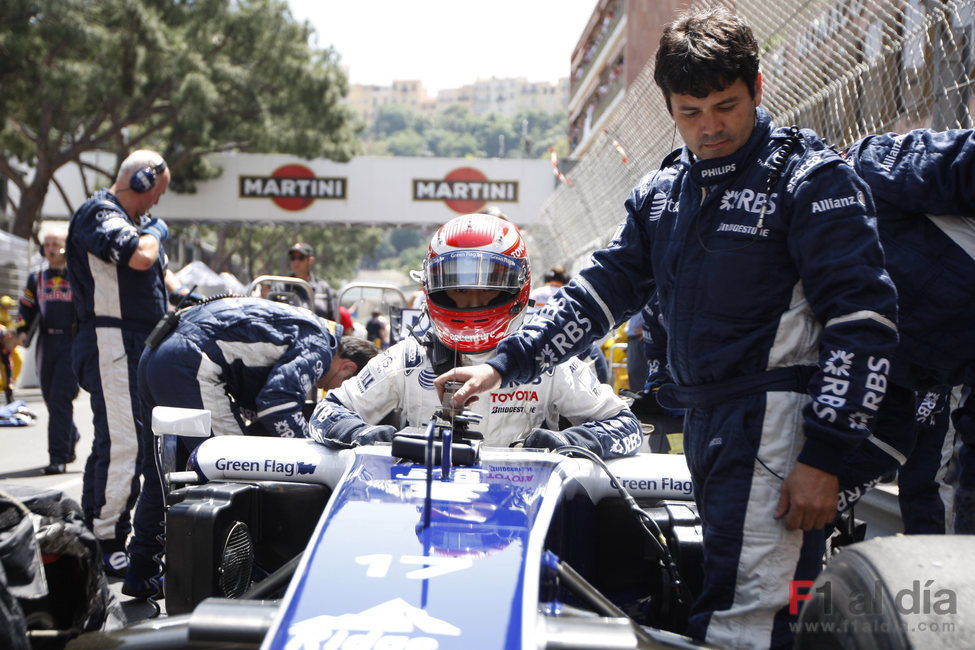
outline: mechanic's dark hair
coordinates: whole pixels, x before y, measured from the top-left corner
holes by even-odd
[[[375,344],[362,338],[351,335],[344,335],[339,341],[336,356],[353,361],[357,368],[357,372],[361,371],[363,367],[367,364],[369,360],[378,354],[379,350]]]
[[[558,282],[563,285],[567,284],[570,279],[563,265],[556,265],[543,275],[543,279],[546,283],[551,282]]]
[[[684,13],[665,27],[655,59],[654,80],[664,93],[668,110],[672,115],[671,94],[676,93],[702,98],[715,91],[723,90],[740,78],[746,85],[754,99],[759,71],[759,55],[757,42],[750,27],[740,17],[723,7]]]

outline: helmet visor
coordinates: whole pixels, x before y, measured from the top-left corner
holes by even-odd
[[[518,292],[524,283],[527,271],[526,262],[494,252],[475,250],[457,250],[444,253],[425,261],[425,273],[426,287],[428,292],[450,289],[494,289]]]

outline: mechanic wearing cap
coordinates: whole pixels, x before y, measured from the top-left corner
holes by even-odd
[[[288,253],[292,276],[302,279],[309,284],[314,292],[314,310],[316,314],[329,320],[338,322],[340,318],[337,297],[328,282],[315,276],[311,270],[315,260],[313,249],[308,243],[298,242],[291,247]],[[303,296],[305,292],[298,287],[295,292],[300,291]]]
[[[139,364],[139,389],[147,418],[155,405],[210,410],[212,435],[264,435],[286,437],[307,437],[308,426],[303,407],[313,387],[332,389],[356,373],[378,350],[362,338],[340,337],[342,328],[313,314],[310,310],[260,298],[220,297],[179,311],[170,331],[161,335],[161,339],[149,341]],[[147,453],[143,461],[144,488],[136,507],[133,536],[128,548],[131,565],[121,592],[141,599],[151,596],[155,590],[148,580],[158,571],[153,556],[161,550],[156,538],[163,519],[163,498],[155,459]],[[182,439],[184,460],[201,438]],[[144,431],[143,447],[152,450],[152,434],[148,426]]]
[[[71,287],[67,277],[65,250],[67,232],[62,227],[47,231],[41,248],[48,265],[29,274],[20,302],[19,312],[21,323],[18,327],[21,346],[28,345],[28,333],[32,328],[37,327],[36,364],[42,394],[48,413],[48,443],[49,465],[43,469],[45,474],[60,474],[66,472],[66,465],[76,460],[75,447],[80,435],[73,421],[73,401],[79,393],[78,379],[71,365],[74,318]]]
[[[123,548],[130,528],[130,511],[139,493],[139,431],[144,422],[137,390],[137,368],[146,337],[167,310],[167,260],[162,244],[169,234],[165,221],[147,215],[169,186],[171,173],[160,153],[138,149],[123,161],[112,187],[96,191],[71,217],[66,245],[67,265],[77,324],[72,360],[80,385],[90,394],[94,434],[93,447],[85,466],[82,500],[85,521],[100,542],[108,574],[123,575],[129,562]]]
[[[526,246],[515,225],[490,215],[473,214],[453,218],[433,235],[422,274],[429,324],[421,339],[410,337],[398,342],[371,361],[361,373],[333,391],[317,406],[311,421],[311,436],[329,446],[390,441],[397,428],[378,424],[394,409],[401,408],[407,426],[422,427],[441,406],[432,379],[455,366],[481,362],[493,357],[495,345],[519,327],[528,304],[530,273]],[[586,364],[575,358],[545,371],[536,381],[492,391],[490,395],[474,403],[469,409],[483,418],[474,428],[484,435],[486,445],[505,446],[521,440],[525,446],[552,449],[566,445],[580,445],[606,458],[636,453],[643,441],[641,424],[607,385],[600,383]],[[565,418],[572,425],[560,431],[559,418]]]

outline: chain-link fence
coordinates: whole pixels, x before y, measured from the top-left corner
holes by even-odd
[[[695,2],[695,6],[727,5],[749,22],[762,48],[763,104],[778,125],[794,125],[815,130],[826,140],[842,148],[871,133],[929,127],[940,129],[970,128],[975,0],[740,0],[736,2]],[[653,77],[653,58],[628,90],[618,109],[607,119],[596,141],[567,174],[570,184],[562,184],[544,206],[540,221],[528,234],[534,269],[545,269],[559,263],[580,269],[592,251],[608,242],[623,216],[623,202],[631,188],[681,142]],[[647,34],[647,38],[659,39],[659,34]]]

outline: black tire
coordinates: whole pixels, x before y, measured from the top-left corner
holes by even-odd
[[[800,650],[818,649],[871,650],[913,648],[970,648],[975,626],[975,536],[919,535],[877,538],[845,547],[815,581],[801,612],[796,632],[795,649]]]

